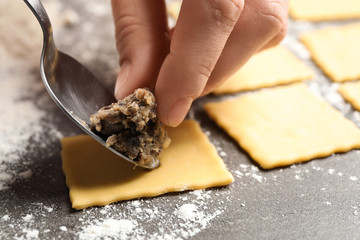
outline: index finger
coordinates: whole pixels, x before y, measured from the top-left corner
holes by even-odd
[[[158,103],[158,112],[160,120],[166,125],[177,126],[184,118],[191,105],[191,102],[201,94],[222,51],[230,34],[232,31],[239,17],[243,7],[243,0],[184,0],[182,6],[177,24],[172,37],[170,45],[170,52],[165,59],[159,74],[155,89],[155,93]]]

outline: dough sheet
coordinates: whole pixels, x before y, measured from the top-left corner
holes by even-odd
[[[176,20],[177,20],[180,12],[182,1],[173,1],[169,3],[168,7],[168,11],[171,17],[172,17]]]
[[[332,27],[319,30],[304,34],[300,38],[310,51],[313,59],[326,74],[335,82],[341,82],[349,80],[360,79],[360,69],[359,65],[360,61],[360,22],[354,23],[345,25],[338,27]]]
[[[193,189],[202,189],[230,184],[233,180],[231,173],[227,171],[225,164],[218,155],[216,149],[209,141],[196,121],[186,120],[178,128],[168,128],[168,133],[173,142],[162,153],[160,157],[161,167],[150,171],[145,170],[121,159],[110,151],[106,149],[90,137],[85,135],[62,138],[62,149],[63,169],[70,192],[72,207],[78,209],[99,205],[106,205],[114,202],[136,198],[157,196],[165,193]]]
[[[310,79],[314,76],[313,71],[303,63],[287,49],[282,46],[277,46],[263,51],[255,55],[241,68],[234,74],[223,84],[219,88],[214,91],[214,94],[234,93],[235,92],[250,90],[277,85],[290,83]]]
[[[357,82],[351,82],[345,83],[340,85],[338,90],[339,92],[345,99],[347,101],[357,110],[360,111],[360,81],[355,81]]]
[[[268,169],[327,156],[337,152],[343,152],[360,147],[360,130],[349,120],[323,100],[313,94],[304,83],[289,85],[247,94],[234,99],[215,103],[206,103],[204,107],[209,116],[232,137],[239,143],[261,167]]]
[[[341,0],[343,1],[335,0],[290,0],[289,5],[289,9],[291,17],[298,20],[322,21],[329,20],[340,20],[358,18],[360,17],[360,4],[359,0]]]

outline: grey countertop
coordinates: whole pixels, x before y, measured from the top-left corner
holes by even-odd
[[[189,116],[199,121],[202,127],[218,150],[235,179],[234,183],[226,187],[199,191],[167,194],[162,196],[115,203],[105,207],[95,207],[80,211],[72,210],[61,166],[59,139],[50,140],[45,149],[35,142],[35,146],[22,155],[22,163],[12,166],[17,173],[31,168],[32,175],[27,179],[18,178],[7,188],[0,191],[0,239],[30,239],[38,237],[42,239],[72,239],[111,238],[116,236],[120,239],[261,239],[360,239],[360,171],[360,151],[356,150],[288,167],[265,171],[260,169],[238,145],[209,119],[202,109],[203,103],[212,100],[218,100],[223,97],[208,96],[195,102]],[[78,1],[63,0],[57,7],[63,12],[72,10],[77,12],[80,19],[71,27],[54,26],[59,47],[85,64],[111,88],[118,70],[109,3],[98,0],[89,2],[84,0]],[[316,67],[310,59],[307,50],[297,41],[298,33],[327,25],[344,24],[344,22],[338,23],[314,24],[290,21],[289,35],[283,43],[309,66],[316,70],[316,77],[308,84],[347,117],[359,124],[358,114],[335,93],[335,86]],[[43,122],[50,123],[64,136],[78,134],[82,132],[57,108],[42,87],[36,94],[30,94],[29,99],[46,113]],[[130,222],[130,228],[113,229],[111,224],[105,225],[111,221],[125,225]],[[188,206],[194,211],[188,215],[181,215],[181,210]],[[49,131],[44,128],[41,139],[51,139]],[[38,72],[34,69],[32,77],[40,80]]]

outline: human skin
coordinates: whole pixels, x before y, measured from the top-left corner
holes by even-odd
[[[117,48],[120,56],[120,68],[115,87],[115,95],[117,99],[121,99],[130,94],[137,88],[146,87],[154,90],[158,105],[157,109],[160,120],[165,124],[173,127],[179,125],[185,117],[193,101],[197,98],[211,92],[244,64],[253,54],[277,44],[284,38],[287,28],[288,0],[184,0],[175,28],[170,30],[167,23],[166,9],[164,0],[112,0],[112,4]]]

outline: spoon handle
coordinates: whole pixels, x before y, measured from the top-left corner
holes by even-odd
[[[40,0],[24,0],[24,1],[33,13],[37,19],[42,29],[44,37],[44,43],[48,42],[53,41],[53,31],[51,23],[47,13]]]

